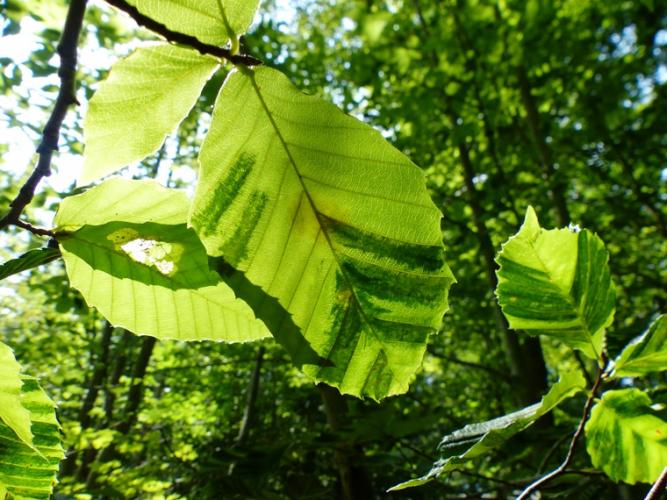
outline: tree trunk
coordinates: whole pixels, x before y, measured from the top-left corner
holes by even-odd
[[[156,337],[144,336],[142,340],[141,348],[133,369],[131,382],[124,413],[124,418],[118,426],[117,429],[124,434],[128,433],[133,424],[135,423],[142,400],[143,402],[144,388],[144,377],[156,343]]]
[[[235,441],[234,447],[239,447],[244,445],[247,439],[253,424],[256,418],[256,403],[259,391],[261,369],[265,352],[265,347],[261,345],[258,349],[254,368],[251,375],[248,387],[246,402],[239,432]],[[237,462],[233,461],[229,466],[228,475],[233,475]]]
[[[105,392],[104,407],[105,413],[104,422],[97,426],[100,428],[110,428],[113,422],[113,412],[115,400],[115,395],[114,390],[124,372],[127,362],[127,352],[130,343],[133,338],[132,334],[126,330],[123,330],[123,334],[113,350],[113,356],[116,360],[113,371],[105,386]],[[88,448],[83,451],[80,463],[75,476],[76,482],[82,482],[89,476],[90,470],[90,466],[95,460],[98,454],[97,450],[93,448]]]
[[[144,377],[156,342],[156,338],[147,336],[142,338],[141,348],[133,366],[131,384],[128,394],[123,417],[119,424],[113,427],[122,434],[128,434],[137,417],[140,406],[143,399],[144,389]],[[97,456],[96,461],[102,463],[109,461],[117,452],[113,443],[101,450]],[[93,490],[96,486],[96,474],[94,469],[91,469],[87,475],[86,486],[87,490]]]
[[[92,374],[88,383],[88,387],[79,412],[79,422],[82,431],[90,427],[91,423],[91,419],[90,412],[93,408],[97,399],[101,387],[107,375],[111,340],[113,327],[109,322],[105,322],[104,330],[101,339],[99,352],[92,364],[94,368]],[[73,475],[78,455],[77,450],[73,449],[67,454],[67,458],[62,463],[60,469],[60,476],[65,476]]]
[[[520,402],[525,405],[532,404],[540,399],[547,388],[547,372],[539,340],[535,338],[527,338],[522,346],[519,342],[517,335],[511,331],[498,303],[494,300],[494,311],[512,376],[518,382]],[[458,147],[464,172],[464,178],[477,235],[485,266],[486,278],[492,294],[497,287],[496,264],[494,258],[494,247],[484,220],[484,214],[478,197],[478,193],[474,183],[475,172],[469,154],[467,146],[459,142]]]
[[[553,162],[551,152],[546,140],[541,130],[538,110],[524,66],[519,66],[517,70],[517,75],[522,102],[526,113],[526,119],[530,133],[539,156],[543,171],[543,174],[549,188],[550,197],[556,211],[556,222],[559,227],[564,227],[568,225],[570,221],[570,216],[566,200],[566,185],[563,181],[562,177],[557,171]]]
[[[339,474],[341,489],[341,498],[348,500],[371,500],[376,498],[370,476],[365,467],[361,465],[364,457],[361,449],[347,442],[341,441],[337,444],[334,454],[334,459]],[[347,403],[343,396],[333,387],[321,383],[317,386],[322,398],[328,424],[335,434],[344,428],[347,417]]]

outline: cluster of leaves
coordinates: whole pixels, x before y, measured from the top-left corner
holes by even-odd
[[[404,392],[421,362],[429,333],[436,332],[447,306],[447,291],[454,279],[446,264],[439,226],[440,214],[428,196],[420,170],[372,129],[317,98],[304,95],[276,70],[240,66],[229,73],[216,100],[211,126],[199,154],[201,169],[192,204],[184,195],[146,183],[112,180],[62,203],[54,223],[72,285],[113,324],[156,337],[195,340],[249,341],[273,334],[314,379],[339,387],[342,392],[377,399]],[[165,44],[139,49],[117,65],[92,99],[84,127],[86,150],[82,184],[98,179],[157,151],[168,134],[186,115],[220,61],[190,49]],[[195,36],[204,43],[221,44],[220,26],[233,27],[237,37],[251,21],[258,4],[210,3],[217,17],[202,14],[199,8],[183,6],[152,11],[149,3],[135,2],[138,9],[171,29]],[[215,258],[220,277],[208,269],[207,256]],[[167,81],[172,88],[157,87],[155,81]],[[272,311],[266,305],[272,298],[278,302]],[[217,30],[206,24],[216,21]]]
[[[529,207],[524,223],[519,232],[506,243],[498,256],[499,269],[498,300],[512,328],[529,334],[550,337],[572,349],[576,349],[599,365],[598,379],[591,390],[590,400],[596,397],[600,381],[612,383],[623,377],[639,377],[667,370],[667,316],[660,315],[643,335],[628,345],[608,367],[605,345],[605,331],[613,322],[615,293],[608,266],[608,254],[601,240],[587,230],[575,231],[568,229],[545,230],[540,227],[534,210]],[[580,427],[585,423],[588,453],[594,466],[604,471],[611,479],[631,484],[656,481],[667,466],[667,423],[655,409],[649,396],[635,387],[605,391],[589,416],[586,408]],[[565,400],[586,388],[586,381],[580,371],[566,372],[540,403],[484,423],[469,425],[444,437],[439,446],[447,452],[424,477],[396,485],[395,490],[421,485],[502,444],[515,434],[525,429]],[[472,443],[461,455],[456,453],[457,448]]]
[[[24,297],[44,292],[48,299],[3,306],[25,319],[3,319],[8,340],[34,372],[44,372],[59,403],[70,452],[63,466],[61,491],[127,496],[158,494],[215,497],[220,485],[242,496],[331,496],[339,487],[328,454],[348,453],[384,487],[416,471],[429,460],[427,450],[443,431],[506,412],[506,407],[538,401],[546,377],[559,380],[540,403],[488,423],[468,426],[444,440],[442,457],[426,479],[448,472],[446,484],[433,482],[408,494],[428,498],[448,491],[476,496],[491,489],[499,497],[520,490],[537,457],[572,430],[586,371],[598,366],[604,350],[617,360],[601,373],[609,389],[596,405],[586,430],[590,458],[614,480],[649,481],[664,461],[664,444],[651,433],[665,424],[650,402],[660,400],[664,319],[655,321],[639,342],[622,349],[665,305],[664,185],[657,167],[664,142],[664,87],[655,71],[665,57],[658,34],[665,18],[661,5],[558,2],[331,2],[301,1],[296,35],[268,15],[246,39],[251,48],[305,89],[322,94],[379,128],[399,148],[428,169],[428,186],[437,205],[447,207],[443,229],[459,284],[457,300],[407,398],[395,398],[380,405],[349,401],[350,423],[332,431],[318,421],[319,403],[281,351],[267,344],[259,398],[259,429],[249,443],[239,440],[229,422],[239,417],[244,382],[254,372],[247,345],[157,343],[111,328],[82,304],[79,294],[65,289],[61,271],[47,281],[36,274],[17,288]],[[138,160],[158,165],[165,154],[185,165],[202,166],[195,199],[148,181],[109,180],[61,203],[55,224],[70,283],[114,325],[162,339],[248,341],[273,335],[307,376],[374,399],[405,391],[424,355],[427,334],[438,329],[452,277],[444,264],[437,210],[425,195],[418,169],[369,129],[315,97],[303,95],[276,70],[241,67],[228,73],[219,60],[181,46],[160,43],[143,47],[115,65],[93,100],[85,123],[86,163],[81,185]],[[617,322],[611,325],[614,299],[603,285],[595,302],[573,285],[580,249],[606,265],[606,254],[591,233],[545,232],[526,220],[524,235],[560,235],[567,242],[555,284],[534,272],[511,274],[512,264],[502,263],[499,293],[509,325],[541,336],[548,372],[532,371],[534,347],[525,335],[515,350],[494,320],[493,256],[529,200],[564,226],[571,218],[597,230],[608,243],[616,289]],[[206,2],[213,16],[153,9],[157,2],[129,1],[170,28],[235,50],[257,7],[251,2]],[[90,33],[103,48],[128,38],[104,9],[89,8]],[[55,72],[49,57],[59,33],[52,29],[44,37],[44,50],[26,65],[12,64],[1,76],[9,89],[21,70]],[[592,475],[561,482],[564,493],[616,494],[613,486]],[[54,259],[58,250],[44,248],[2,268],[8,274]],[[635,442],[649,443],[651,468],[626,467]],[[557,425],[548,433],[531,423],[555,407]],[[501,289],[512,283],[534,287],[530,292],[516,288],[505,303]],[[581,368],[568,345],[597,361]],[[198,144],[214,104],[213,120],[201,151]],[[101,76],[83,70],[85,92]],[[76,134],[67,135],[66,149],[81,151]],[[388,328],[384,321],[407,320],[411,329]],[[527,429],[522,453],[507,454],[521,436]],[[484,465],[500,482],[474,475]],[[512,297],[535,300],[518,311]],[[163,142],[180,122],[174,142]],[[104,409],[93,407],[100,394],[105,397]],[[565,295],[588,304],[580,310]],[[615,458],[605,469],[599,455]],[[547,453],[540,470],[557,454]],[[594,327],[581,327],[579,314]],[[19,105],[34,107],[24,96]]]

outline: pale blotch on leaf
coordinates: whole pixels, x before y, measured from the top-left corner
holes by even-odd
[[[160,241],[151,237],[140,237],[139,233],[132,229],[126,228],[115,231],[107,236],[107,239],[114,243],[115,249],[124,253],[130,257],[134,261],[147,266],[156,268],[161,274],[169,276],[174,273],[183,251],[182,246],[176,243],[171,243]]]

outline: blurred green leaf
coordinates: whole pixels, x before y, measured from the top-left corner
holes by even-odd
[[[600,400],[593,408],[585,429],[587,441],[587,450],[594,466],[602,470],[614,481],[621,481],[631,484],[638,482],[650,483],[655,481],[667,465],[667,422],[660,418],[651,407],[652,402],[648,396],[638,388],[606,391]]]
[[[645,375],[654,372],[662,372],[667,370],[667,316],[661,315],[651,324],[646,332],[626,347],[615,361],[613,374],[618,377],[628,376],[632,377]]]
[[[56,248],[40,248],[42,249],[31,250],[15,259],[6,262],[0,266],[0,281],[10,276],[51,262],[60,256],[60,251]]]

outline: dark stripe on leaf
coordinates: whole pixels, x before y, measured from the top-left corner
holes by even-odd
[[[323,228],[329,236],[333,244],[360,251],[378,259],[384,258],[392,260],[392,266],[403,268],[410,271],[421,270],[432,273],[446,269],[444,254],[444,248],[440,246],[417,245],[403,242],[399,242],[391,238],[378,235],[356,228],[345,223],[320,214],[319,219],[323,224]]]
[[[216,201],[207,206],[207,211],[192,214],[192,225],[196,226],[198,230],[205,234],[212,234],[217,230],[219,221],[223,215],[241,193],[241,191],[249,176],[256,161],[255,155],[247,152],[241,152],[224,177],[217,183],[214,191],[210,198]]]
[[[234,232],[225,242],[220,250],[220,254],[224,256],[231,263],[238,265],[247,257],[248,246],[253,236],[256,232],[256,227],[262,216],[269,200],[266,194],[255,190],[250,197],[249,202],[244,209],[244,217],[242,224],[238,224]]]

